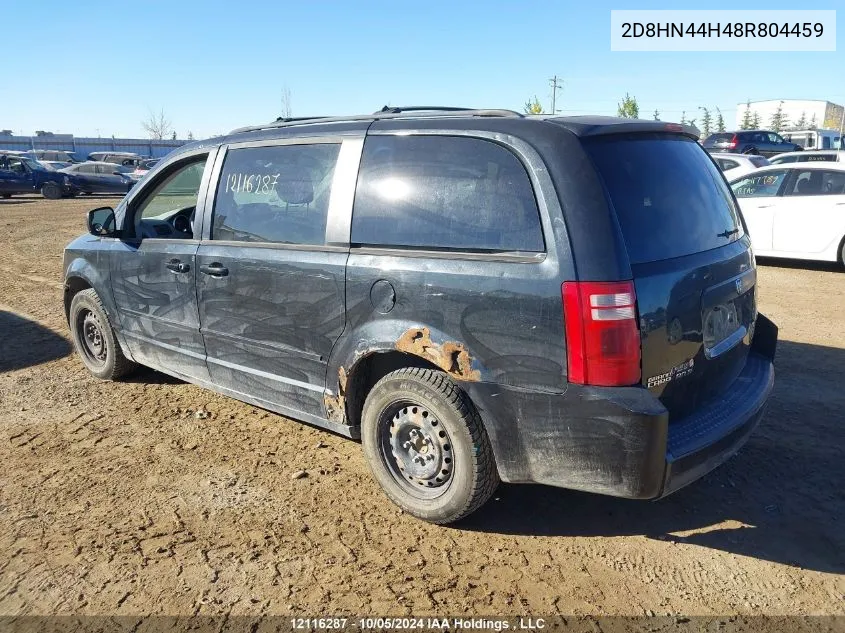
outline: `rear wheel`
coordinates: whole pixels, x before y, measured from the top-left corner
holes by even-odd
[[[48,199],[54,200],[62,198],[62,192],[60,187],[55,183],[50,182],[46,183],[42,186],[41,192],[44,197]]]
[[[125,357],[117,341],[100,299],[95,290],[89,288],[78,292],[71,301],[69,322],[72,338],[77,352],[88,370],[96,377],[108,380],[114,380],[128,374],[136,365]]]
[[[843,238],[842,242],[840,245],[839,262],[842,267],[845,267],[845,238]]]
[[[439,524],[451,523],[468,515],[485,503],[494,492],[499,482],[491,446],[479,415],[465,392],[442,372],[418,368],[406,368],[392,372],[380,380],[368,394],[362,413],[362,443],[371,471],[390,499],[406,512],[424,520]]]

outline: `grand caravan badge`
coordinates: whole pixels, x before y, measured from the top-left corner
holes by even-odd
[[[665,373],[651,377],[647,379],[647,387],[649,388],[665,384],[673,380],[687,376],[693,372],[694,364],[694,360],[692,358],[674,367],[669,371]]]

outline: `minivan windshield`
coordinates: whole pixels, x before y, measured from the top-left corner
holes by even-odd
[[[637,135],[585,139],[584,145],[603,181],[623,233],[630,261],[634,264],[670,259],[716,248],[740,239],[744,234],[739,214],[729,188],[719,170],[703,149],[694,141],[685,137],[661,135]]]

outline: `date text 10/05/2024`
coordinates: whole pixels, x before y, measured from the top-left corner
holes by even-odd
[[[503,618],[493,619],[479,618],[419,617],[372,617],[356,618],[334,617],[322,617],[313,618],[291,618],[291,629],[296,630],[336,630],[340,631],[352,629],[369,630],[424,630],[487,631],[524,630],[529,631],[545,629],[545,620],[541,618],[522,617],[510,619]]]

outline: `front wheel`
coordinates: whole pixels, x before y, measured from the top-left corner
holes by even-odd
[[[466,393],[443,372],[418,368],[406,368],[392,372],[380,380],[368,394],[362,413],[362,445],[372,473],[390,499],[403,510],[416,517],[437,524],[447,524],[467,516],[483,505],[494,492],[499,482],[491,446],[479,415]]]
[[[55,183],[50,182],[46,183],[42,186],[41,192],[43,196],[48,199],[55,200],[62,198],[62,191],[60,187]]]
[[[115,380],[127,374],[135,367],[134,363],[125,357],[117,341],[107,315],[95,290],[89,288],[79,292],[72,298],[69,315],[69,324],[74,345],[76,350],[87,369],[97,378],[108,380]]]

